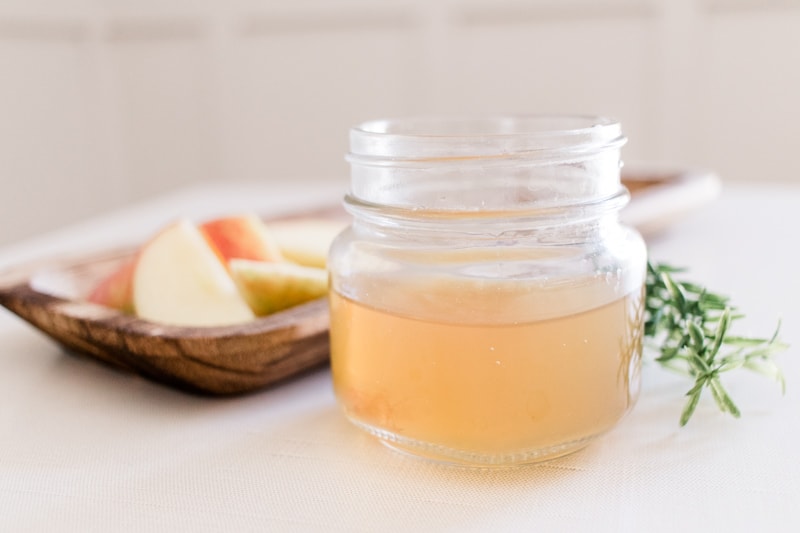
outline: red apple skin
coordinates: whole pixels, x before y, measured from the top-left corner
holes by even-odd
[[[101,280],[92,290],[87,299],[90,302],[116,309],[129,314],[134,314],[135,311],[133,297],[133,277],[136,265],[136,260],[132,259],[127,261],[109,275]]]
[[[240,215],[229,217],[219,218],[206,222],[199,226],[199,230],[215,251],[223,264],[227,265],[231,259],[244,259],[268,262],[282,261],[283,257],[277,245],[272,238],[263,222],[256,215]]]

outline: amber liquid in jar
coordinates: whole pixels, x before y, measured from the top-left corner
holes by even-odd
[[[558,305],[568,308],[573,301],[600,302],[606,292],[601,281],[544,296],[534,288],[526,291],[523,282],[502,283],[505,289],[467,282],[418,287],[416,291],[401,284],[382,290],[382,301],[393,304],[393,311],[356,302],[335,292],[331,294],[332,371],[337,395],[349,419],[393,446],[425,456],[473,464],[502,464],[535,461],[566,454],[587,444],[594,437],[610,429],[625,414],[637,398],[641,346],[642,296],[639,290],[587,309],[560,315]],[[533,315],[541,316],[535,320],[517,321],[512,318]],[[557,308],[536,310],[538,305]]]

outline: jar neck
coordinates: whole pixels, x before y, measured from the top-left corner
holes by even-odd
[[[383,233],[388,235],[423,236],[428,240],[440,238],[449,242],[462,237],[471,240],[506,240],[529,239],[539,242],[552,241],[555,245],[592,240],[608,228],[618,225],[618,212],[629,200],[629,192],[623,187],[619,187],[615,193],[602,198],[554,206],[519,209],[459,211],[395,207],[365,202],[351,195],[346,195],[344,203],[346,210],[352,214],[355,228],[364,228],[373,233]]]

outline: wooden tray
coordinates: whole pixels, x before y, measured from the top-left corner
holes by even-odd
[[[245,324],[221,327],[181,327],[156,324],[82,300],[92,283],[133,255],[132,249],[74,260],[62,260],[43,265],[29,265],[0,275],[0,303],[70,350],[181,389],[214,394],[235,394],[261,388],[326,362],[328,357],[328,310],[324,298]]]
[[[83,300],[96,282],[134,255],[135,249],[124,249],[85,257],[56,259],[25,265],[0,273],[0,304],[49,336],[68,350],[180,389],[216,395],[239,394],[259,389],[328,362],[328,317],[327,299],[320,299],[243,325],[195,328],[170,326],[152,323]],[[629,221],[648,233],[661,229],[690,207],[697,207],[712,198],[712,189],[719,184],[712,175],[700,173],[666,172],[629,173],[623,178],[633,194],[629,210],[643,208]],[[302,215],[307,217],[340,216],[341,209],[335,208]],[[701,190],[702,198],[685,196]]]

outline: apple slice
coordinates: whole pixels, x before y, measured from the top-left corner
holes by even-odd
[[[92,290],[87,299],[90,302],[116,309],[129,314],[133,314],[135,309],[133,299],[133,277],[136,264],[136,260],[134,259],[125,262],[108,276],[100,281]]]
[[[289,260],[299,264],[314,267],[324,268],[327,263],[327,257],[330,246],[336,236],[348,225],[347,221],[324,219],[299,219],[293,220],[270,222],[269,227],[284,257]]]
[[[199,230],[187,220],[181,220],[168,226],[142,247],[133,276],[133,296],[135,309],[139,317],[156,322],[186,326],[217,326],[241,323],[254,319],[254,314],[241,296],[225,267]]]
[[[307,302],[324,296],[328,290],[328,278],[326,269],[304,266],[286,262],[280,263],[272,263],[235,259],[229,262],[230,273],[244,298],[256,315],[263,316]]]
[[[283,260],[279,247],[267,228],[260,218],[253,214],[234,216],[215,219],[204,223],[199,226],[200,231],[216,251],[225,265],[231,259],[248,259],[260,261],[279,261]]]

